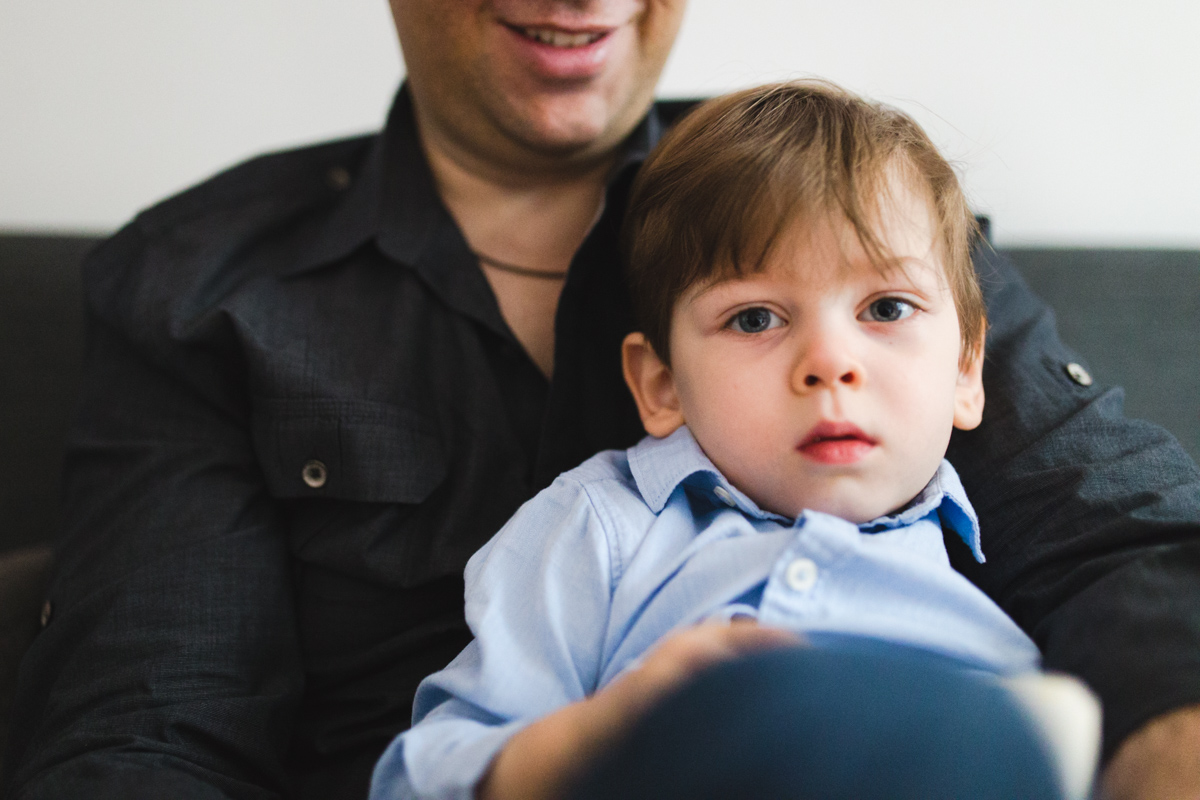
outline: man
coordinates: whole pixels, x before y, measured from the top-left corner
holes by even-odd
[[[416,683],[464,646],[461,570],[467,558],[536,489],[599,449],[632,444],[641,430],[620,378],[619,343],[631,327],[615,242],[632,173],[676,108],[645,109],[682,15],[682,1],[392,0],[409,75],[382,136],[333,143],[249,163],[141,215],[99,250],[85,268],[91,336],[83,402],[67,463],[65,528],[49,620],[23,665],[5,786],[14,797],[363,797],[373,760],[407,722]],[[980,570],[955,562],[1034,636],[1050,668],[1071,669],[1093,685],[1106,703],[1110,785],[1130,798],[1199,789],[1200,712],[1199,582],[1200,475],[1168,435],[1120,417],[1118,396],[1071,380],[1049,318],[1005,264],[980,256],[993,324],[987,371],[988,413],[979,431],[953,441],[951,455],[980,511],[990,562]]]

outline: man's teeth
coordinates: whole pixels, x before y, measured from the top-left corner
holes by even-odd
[[[555,47],[572,48],[585,46],[599,40],[605,34],[601,33],[569,33],[561,31],[546,29],[526,28],[521,31],[526,37]]]

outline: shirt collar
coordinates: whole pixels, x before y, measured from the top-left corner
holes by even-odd
[[[682,484],[700,490],[724,504],[737,508],[747,515],[760,519],[773,519],[790,525],[791,520],[760,508],[747,496],[727,481],[702,450],[686,426],[682,426],[674,432],[661,440],[649,435],[627,451],[631,471],[644,500],[654,513],[660,513],[677,487]]]
[[[977,515],[967,498],[965,490],[957,473],[949,461],[943,458],[934,476],[921,492],[908,504],[892,514],[883,516],[859,526],[864,532],[874,532],[909,525],[936,512],[943,527],[950,529],[964,541],[979,564],[986,560],[982,550],[980,529]]]
[[[435,184],[419,142],[411,97],[405,83],[398,91],[382,134],[374,139],[359,165],[346,165],[352,178],[336,207],[303,248],[303,254],[285,269],[283,275],[296,275],[336,262],[371,240],[392,259],[417,269],[424,277],[450,293],[463,291],[461,276],[454,276],[455,268],[447,268],[443,259],[430,259],[439,249],[440,240],[457,235],[457,228],[437,193]],[[626,140],[621,156],[610,175],[610,187],[628,170],[638,168],[661,137],[665,127],[654,105]],[[435,269],[424,268],[433,260],[439,261]],[[467,266],[475,267],[473,261],[464,258]],[[469,256],[464,244],[458,248]]]
[[[677,486],[684,485],[714,498],[715,502],[733,507],[752,518],[773,520],[789,525],[801,522],[761,509],[746,495],[728,482],[702,450],[685,425],[668,436],[659,440],[649,435],[627,451],[632,474],[643,499],[654,513],[660,513]],[[949,462],[943,459],[933,477],[916,498],[899,510],[857,526],[867,534],[905,526],[936,513],[941,524],[959,536],[967,545],[978,562],[984,563],[978,520],[957,474]]]

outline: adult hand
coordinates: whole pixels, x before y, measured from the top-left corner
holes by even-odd
[[[594,700],[607,706],[615,721],[631,722],[664,696],[704,670],[726,660],[773,647],[797,646],[803,644],[803,638],[784,629],[761,626],[749,619],[735,619],[731,622],[708,622],[676,633],[664,639],[652,649],[637,668],[630,670],[596,694]]]
[[[546,716],[517,733],[498,754],[475,794],[481,800],[505,800],[512,797],[527,800],[546,800],[560,796],[567,785],[603,747],[611,743],[659,699],[700,672],[723,661],[774,647],[796,646],[803,642],[796,634],[780,629],[760,626],[754,622],[737,620],[731,623],[705,623],[676,633],[659,642],[640,664],[591,697]]]
[[[1119,748],[1103,774],[1100,795],[1103,800],[1194,800],[1200,797],[1200,705],[1193,705],[1156,717],[1132,734]]]

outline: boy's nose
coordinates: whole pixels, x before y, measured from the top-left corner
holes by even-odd
[[[797,392],[806,393],[818,389],[857,388],[863,384],[864,372],[861,365],[847,346],[836,337],[817,335],[810,341],[798,361],[793,372],[793,387]]]
[[[860,377],[857,370],[851,369],[843,373],[832,379],[824,377],[816,373],[809,373],[804,375],[803,380],[803,384],[805,388],[812,388],[824,385],[844,384],[852,387],[860,382]]]

